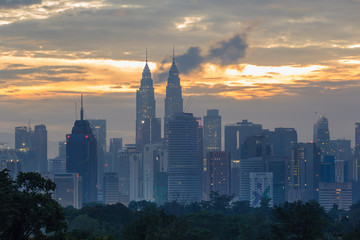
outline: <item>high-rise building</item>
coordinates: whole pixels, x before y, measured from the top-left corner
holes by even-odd
[[[76,120],[72,129],[72,133],[66,135],[66,167],[67,173],[78,173],[82,180],[82,195],[83,203],[93,202],[97,202],[97,143],[95,135],[92,132],[89,121],[85,120],[84,121],[83,101],[83,97],[81,94],[81,105],[80,120]]]
[[[352,204],[352,183],[350,182],[341,183],[333,182],[321,182],[319,185],[319,202],[322,207],[327,211],[328,211],[335,205],[333,204],[337,204],[338,208],[342,210],[348,211],[350,208]]]
[[[40,173],[47,172],[48,170],[47,148],[47,133],[46,126],[42,124],[40,125],[35,125],[35,129],[33,133],[34,134],[33,141],[34,139],[33,147],[36,157],[36,168]]]
[[[297,133],[295,129],[293,128],[275,128],[274,132],[271,133],[269,137],[269,144],[273,146],[273,154],[276,156],[285,156],[289,158],[291,157],[291,151],[292,145],[297,143]]]
[[[54,181],[56,185],[56,189],[54,192],[53,198],[63,207],[71,206],[78,209],[81,209],[82,205],[82,180],[79,174],[73,173],[66,173],[62,174],[54,174],[52,180]]]
[[[111,138],[110,140],[109,153],[110,155],[108,161],[105,162],[106,169],[105,167],[106,172],[117,172],[116,163],[118,156],[119,152],[121,151],[123,147],[123,143],[122,138]],[[106,165],[107,163],[107,167]]]
[[[105,164],[104,160],[106,149],[107,151],[106,144],[106,119],[88,119],[93,134],[96,138],[97,144],[97,185],[102,187],[103,186],[103,182],[104,164]]]
[[[119,184],[119,179],[117,173],[104,173],[104,179],[103,184],[104,182],[103,192],[104,194],[103,199],[103,203],[106,204],[114,204],[119,202],[120,201]]]
[[[167,80],[166,92],[165,105],[164,128],[164,137],[167,142],[168,136],[168,123],[171,118],[173,118],[176,113],[180,113],[183,112],[183,104],[182,91],[180,83],[179,72],[175,63],[175,58],[173,55],[173,59],[171,67],[169,72],[169,76]]]
[[[167,173],[168,165],[168,161],[167,163],[168,157],[167,150],[163,143],[152,143],[145,145],[143,153],[143,196],[144,200],[150,201],[154,201],[155,199],[156,177],[162,175],[159,173]]]
[[[360,122],[356,122],[358,123],[355,123],[355,152],[354,150],[355,157],[355,161],[353,169],[353,177],[355,181],[359,181],[360,179]]]
[[[151,73],[147,61],[147,56],[146,59],[146,64],[143,71],[142,76],[140,87],[136,94],[136,147],[138,151],[142,151],[145,144],[152,142],[156,142],[160,140],[161,136],[161,120],[158,118],[156,118],[156,109],[155,98],[154,94],[153,81],[151,77]]]
[[[265,163],[263,158],[261,157],[257,157],[255,158],[241,159],[240,162],[240,201],[249,201],[250,193],[250,173],[253,173],[264,172],[265,168]]]
[[[168,123],[168,138],[169,180],[169,200],[176,200],[182,202],[198,201],[201,199],[202,185],[202,162],[199,156],[198,132],[199,128],[197,119],[190,113],[177,113]]]
[[[28,131],[28,128],[25,126],[21,126],[19,127],[15,127],[15,149],[24,151],[26,150],[30,150],[32,146],[32,140],[31,142],[32,137],[30,135],[31,130]]]
[[[142,195],[142,189],[140,185],[142,180],[140,176],[142,169],[142,157],[141,153],[136,150],[136,144],[126,144],[124,149],[118,153],[118,157],[116,160],[115,165],[116,171],[118,174],[119,179],[120,199],[121,202],[126,203],[130,202],[132,200],[138,200]]]
[[[51,173],[66,173],[66,158],[61,158],[58,156],[52,159],[49,159],[48,171]]]
[[[315,143],[299,143],[294,145],[293,146],[291,159],[289,163],[289,175],[287,201],[291,202],[299,200],[305,201],[314,200],[312,199],[318,200],[318,191],[320,179],[320,163],[319,150]]]
[[[269,172],[251,172],[249,176],[250,178],[250,195],[249,199],[251,208],[252,207],[260,207],[261,205],[261,199],[265,199],[269,201],[269,206],[272,207],[273,205],[273,173]]]
[[[314,125],[313,137],[313,141],[317,146],[320,150],[320,153],[321,157],[322,157],[329,154],[329,146],[330,136],[328,123],[328,119],[323,115],[319,114],[316,122]]]
[[[47,131],[45,125],[41,124],[42,125],[36,125],[34,131],[29,127],[22,126],[15,128],[15,149],[20,152],[19,157],[23,164],[23,171],[28,172],[37,172],[42,173],[48,171],[47,148]]]
[[[230,157],[228,152],[220,151],[215,151],[213,152],[207,152],[206,161],[205,187],[205,199],[209,199],[209,196],[212,191],[217,192],[222,195],[231,195],[231,165]]]
[[[0,170],[7,169],[9,170],[9,173],[11,177],[16,178],[17,174],[21,171],[22,171],[21,164],[21,162],[16,153],[16,150],[12,149],[2,148],[1,146],[0,151]]]
[[[230,152],[230,156],[232,160],[240,160],[241,158],[245,158],[245,148],[244,143],[245,141],[248,137],[262,134],[262,125],[258,124],[255,124],[251,122],[248,122],[248,120],[244,120],[241,122],[237,122],[236,124],[228,125],[225,126],[225,151]]]
[[[219,111],[216,109],[209,109],[211,110],[207,110],[207,116],[204,116],[203,129],[204,127],[203,148],[203,155],[205,159],[207,152],[214,151],[221,151],[221,116],[219,116]]]

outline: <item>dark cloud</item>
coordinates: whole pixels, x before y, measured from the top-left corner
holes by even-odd
[[[187,52],[183,54],[176,57],[176,63],[179,70],[181,74],[188,74],[193,70],[201,68],[201,64],[208,62],[219,64],[223,66],[234,64],[238,63],[240,59],[244,58],[248,45],[246,41],[246,33],[242,34],[237,34],[229,39],[220,41],[213,46],[209,48],[208,54],[202,55],[203,50],[199,47],[192,47],[188,48]],[[164,69],[164,64],[168,62],[168,59],[164,59],[159,69],[157,76],[158,81],[162,82],[166,80],[167,73],[168,69]]]
[[[245,57],[245,52],[248,46],[247,42],[246,41],[246,34],[238,34],[228,40],[218,42],[218,44],[214,47],[210,49],[209,54],[207,57],[209,59],[215,59],[219,61],[221,65],[225,66],[228,65],[236,63],[241,59]]]
[[[41,0],[0,0],[0,9],[3,8],[15,8],[28,5],[39,4],[43,1]]]

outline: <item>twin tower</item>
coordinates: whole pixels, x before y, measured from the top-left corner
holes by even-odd
[[[153,82],[148,64],[147,57],[146,58],[146,63],[142,75],[140,87],[136,94],[136,147],[138,151],[142,151],[145,144],[159,142],[161,138],[161,119],[156,117],[156,104],[154,92]],[[183,103],[182,92],[180,83],[179,72],[175,63],[175,57],[173,56],[172,63],[167,81],[166,92],[165,105],[164,128],[164,138],[167,139],[168,133],[168,121],[177,113],[183,112]]]

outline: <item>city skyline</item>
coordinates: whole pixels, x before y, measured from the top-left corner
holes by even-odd
[[[344,138],[354,140],[355,122],[360,121],[360,113],[357,108],[359,85],[359,42],[356,35],[358,18],[356,11],[360,1],[331,2],[326,4],[319,0],[308,3],[278,1],[273,3],[258,1],[249,3],[244,1],[227,1],[222,4],[216,2],[192,1],[183,3],[156,1],[72,1],[21,1],[17,6],[7,2],[0,4],[0,76],[1,80],[0,103],[2,114],[0,121],[0,132],[12,133],[16,126],[27,126],[30,118],[32,123],[47,125],[49,142],[63,141],[75,119],[75,104],[81,91],[86,92],[86,119],[107,119],[109,138],[122,137],[125,143],[135,143],[135,95],[145,62],[145,48],[149,49],[149,67],[153,74],[157,116],[163,120],[166,79],[171,62],[173,44],[180,74],[184,104],[191,103],[188,110],[198,117],[205,116],[208,109],[219,109],[223,126],[247,119],[268,129],[279,127],[296,128],[301,143],[312,140],[312,127],[315,121],[315,112],[324,113],[328,119],[331,139]]]

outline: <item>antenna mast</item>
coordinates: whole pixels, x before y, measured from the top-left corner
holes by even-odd
[[[84,116],[83,103],[83,92],[81,92],[81,107],[80,116],[80,120],[84,120]]]

